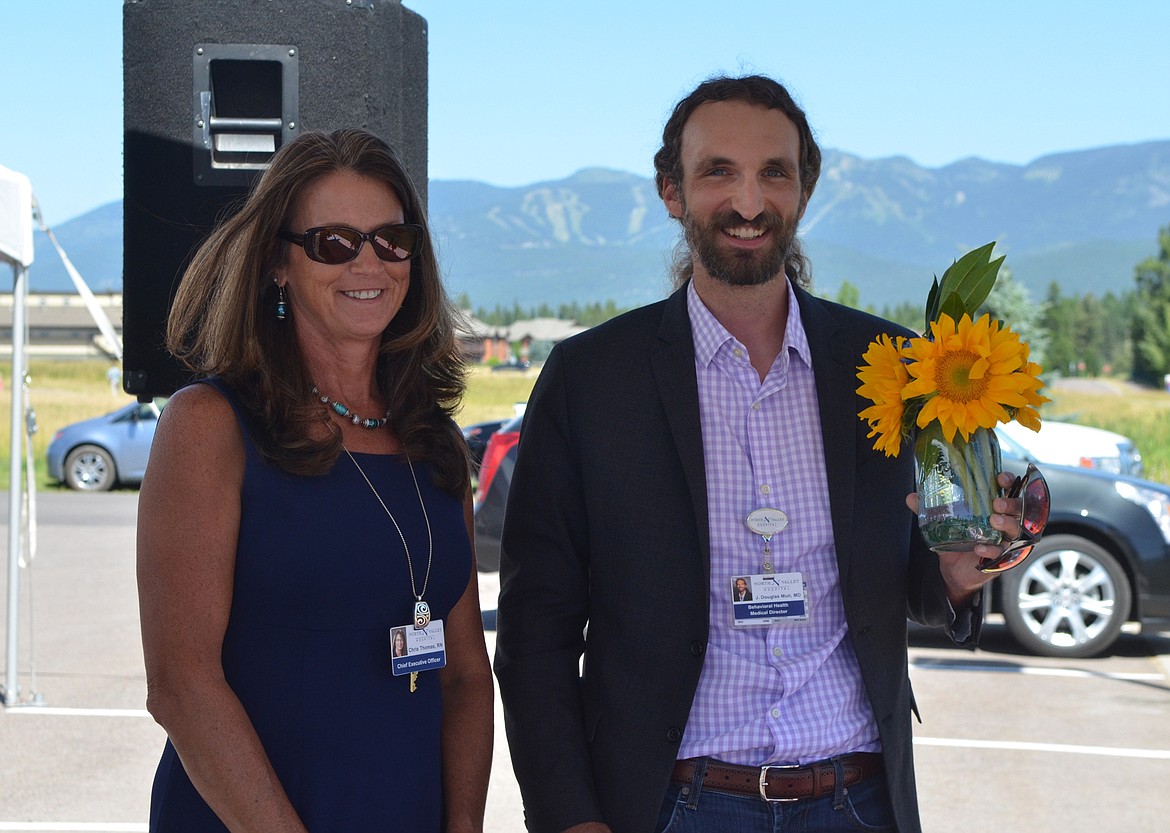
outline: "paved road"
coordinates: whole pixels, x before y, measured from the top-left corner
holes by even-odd
[[[1086,833],[1105,830],[1166,831],[1170,812],[1170,665],[1170,635],[1126,636],[1109,658],[1065,662],[1024,657],[1011,645],[1002,626],[989,626],[981,652],[951,650],[931,633],[912,635],[913,680],[924,723],[916,728],[918,776],[927,831]],[[133,572],[137,492],[89,495],[55,492],[39,496],[38,556],[21,578],[21,697],[28,700],[36,688],[45,705],[0,709],[0,831],[146,831],[150,781],[164,735],[143,710],[145,692]],[[496,760],[489,797],[488,833],[523,830],[518,792],[510,770],[497,702]],[[7,496],[0,491],[0,531],[7,542]],[[493,599],[492,577],[486,577],[484,596]]]

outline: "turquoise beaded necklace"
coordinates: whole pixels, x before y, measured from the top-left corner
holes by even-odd
[[[371,430],[383,427],[387,424],[390,413],[389,409],[381,419],[374,419],[364,418],[353,412],[349,407],[338,401],[332,399],[319,391],[318,387],[314,385],[312,389],[313,395],[318,397],[320,401],[326,405],[338,415],[348,420],[355,425]]]

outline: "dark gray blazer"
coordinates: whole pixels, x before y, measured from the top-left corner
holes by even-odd
[[[495,668],[501,689],[512,761],[523,796],[528,830],[552,833],[586,821],[606,821],[616,833],[651,833],[677,754],[704,658],[708,635],[709,544],[707,500],[694,353],[684,289],[664,301],[629,313],[557,345],[543,368],[526,413],[504,527]],[[796,290],[812,353],[824,440],[833,528],[849,633],[879,728],[899,831],[920,832],[912,758],[911,714],[915,707],[908,676],[906,616],[925,624],[946,625],[949,613],[936,556],[925,548],[903,498],[915,488],[911,449],[892,460],[873,450],[857,394],[856,369],[868,344],[879,333],[907,333],[888,322]]]

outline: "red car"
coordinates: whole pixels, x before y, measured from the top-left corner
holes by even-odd
[[[476,553],[479,570],[489,572],[498,571],[500,561],[500,536],[505,506],[523,417],[517,416],[507,421],[494,432],[488,441],[479,471],[478,485],[474,501]]]

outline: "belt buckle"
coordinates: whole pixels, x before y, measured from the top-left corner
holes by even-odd
[[[761,767],[759,783],[759,792],[762,799],[770,803],[784,803],[795,802],[801,800],[799,797],[789,798],[771,798],[766,793],[768,771],[772,769],[785,770],[783,769],[793,770],[800,769],[801,765],[797,764],[795,765],[771,765]]]

